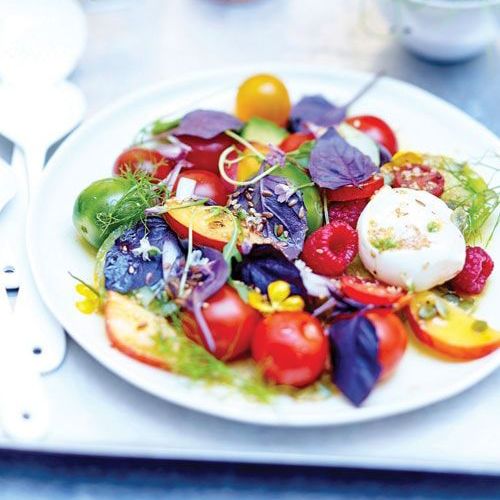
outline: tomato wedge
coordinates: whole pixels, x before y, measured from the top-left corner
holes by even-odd
[[[352,299],[362,303],[382,306],[394,304],[400,300],[407,293],[400,287],[386,285],[376,280],[365,279],[354,276],[345,275],[341,277],[341,284],[343,293]]]
[[[401,187],[426,191],[439,198],[443,194],[445,185],[445,180],[442,174],[433,168],[424,165],[414,164],[409,164],[401,166],[395,166],[393,170],[394,176],[393,187]]]
[[[326,194],[328,201],[347,201],[368,198],[384,185],[384,180],[382,176],[376,174],[358,186],[350,185],[332,190],[327,189]]]

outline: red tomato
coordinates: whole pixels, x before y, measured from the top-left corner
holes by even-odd
[[[386,285],[376,280],[368,279],[364,279],[354,276],[345,275],[341,277],[341,284],[343,293],[352,299],[365,304],[382,305],[390,305],[396,303],[405,295],[405,291],[399,287]]]
[[[400,361],[406,349],[408,340],[406,330],[404,325],[397,315],[391,312],[383,311],[371,311],[366,314],[367,318],[371,321],[374,326],[379,342],[378,360],[382,368],[380,379],[381,381],[391,375]]]
[[[427,191],[435,196],[439,197],[443,194],[445,185],[445,180],[442,174],[434,169],[425,165],[411,164],[400,166],[396,166],[393,168],[394,178],[392,185],[395,187],[402,187],[419,190]]]
[[[364,133],[383,146],[393,155],[398,151],[398,144],[397,139],[393,131],[386,122],[376,116],[368,115],[349,117],[346,122]]]
[[[196,181],[196,185],[193,193],[198,197],[203,198],[208,198],[218,205],[224,206],[227,201],[227,192],[221,178],[214,173],[205,170],[193,169],[182,171],[179,175],[174,186],[174,193],[181,178],[187,178]]]
[[[260,314],[253,308],[244,302],[232,287],[226,285],[205,302],[209,305],[202,310],[204,318],[213,336],[216,346],[215,357],[224,361],[228,361],[236,358],[247,351],[250,347],[253,334],[261,318]],[[187,312],[182,315],[182,325],[187,336],[195,342],[207,348],[203,336],[193,315]]]
[[[315,136],[311,133],[293,133],[284,139],[279,146],[281,150],[285,152],[289,152],[297,150],[302,144],[309,141],[314,140]]]
[[[143,171],[151,175],[154,179],[161,180],[168,176],[176,162],[164,156],[160,152],[143,148],[136,147],[127,150],[120,154],[116,160],[113,167],[113,174],[119,176],[127,172],[135,173],[138,170]]]
[[[320,322],[316,318],[305,312],[278,312],[264,318],[258,325],[252,341],[252,356],[262,369],[265,377],[276,383],[302,387],[312,383],[319,377],[324,369],[328,352],[328,342]]]
[[[194,168],[211,171],[211,172],[218,173],[218,163],[221,153],[230,146],[234,144],[234,141],[224,133],[222,133],[211,139],[204,139],[187,135],[182,135],[176,136],[180,141],[190,147],[191,149],[186,157],[187,161],[191,162]]]
[[[350,185],[333,190],[327,189],[326,192],[327,199],[330,201],[347,201],[368,198],[384,185],[384,178],[376,174],[358,186]]]

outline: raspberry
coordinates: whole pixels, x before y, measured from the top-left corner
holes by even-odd
[[[356,231],[348,224],[342,221],[332,221],[327,225],[320,228],[310,235],[305,242],[302,256],[307,265],[317,273],[331,277],[340,275],[354,259],[358,252],[358,239]]]
[[[359,218],[362,211],[370,200],[366,198],[362,199],[347,201],[342,201],[332,202],[329,207],[329,216],[331,221],[341,221],[346,223],[355,229]]]
[[[485,285],[486,281],[492,272],[494,267],[494,262],[485,250],[479,247],[467,247],[466,252],[466,258],[464,267],[460,273],[452,279],[450,283],[452,288],[458,293],[471,294],[477,294],[481,293]]]

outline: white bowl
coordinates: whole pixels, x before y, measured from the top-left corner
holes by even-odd
[[[466,59],[478,55],[496,40],[499,31],[500,17],[500,0],[378,0],[380,9],[391,25],[391,30],[395,33],[406,48],[420,56],[438,62],[453,62]]]

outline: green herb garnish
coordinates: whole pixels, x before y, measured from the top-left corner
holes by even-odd
[[[484,179],[478,174],[466,163],[457,162],[450,158],[429,156],[428,159],[431,165],[445,175],[446,189],[441,197],[454,212],[453,220],[463,233],[467,243],[472,244],[480,242],[483,236],[483,230],[490,217],[500,205],[499,186],[490,188]],[[489,242],[498,223],[498,218],[494,227],[486,241]]]
[[[398,244],[397,244],[396,240],[390,237],[385,237],[381,238],[374,238],[370,240],[371,245],[375,248],[381,252],[389,250],[398,248]]]
[[[427,224],[427,228],[428,232],[433,233],[440,231],[441,225],[439,221],[432,221]]]
[[[135,173],[125,172],[125,177],[130,180],[132,185],[128,192],[114,205],[110,211],[103,213],[97,213],[96,218],[101,227],[101,231],[105,233],[112,227],[117,226],[130,227],[140,221],[145,221],[146,217],[145,210],[158,204],[167,195],[168,189],[164,184],[153,183],[150,176],[145,173],[136,171]]]

